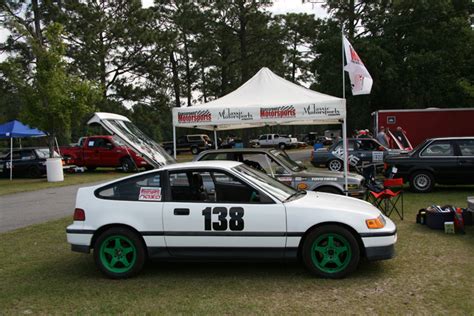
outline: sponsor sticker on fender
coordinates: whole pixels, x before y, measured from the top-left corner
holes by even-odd
[[[140,190],[139,197],[139,201],[161,201],[161,188],[159,187],[141,187]]]

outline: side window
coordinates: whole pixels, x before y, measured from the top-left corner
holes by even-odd
[[[265,135],[261,135],[259,138],[259,140],[266,140],[267,138],[267,136]]]
[[[107,148],[109,146],[113,146],[111,141],[107,139],[100,139],[103,141],[100,143],[100,147],[105,148]]]
[[[454,156],[454,152],[453,147],[451,143],[447,141],[438,141],[429,145],[421,154],[421,156],[426,157],[447,157]]]
[[[204,156],[203,156],[201,160],[203,161],[214,160],[230,160],[227,153],[210,153]]]
[[[474,156],[474,140],[472,139],[468,139],[464,140],[460,140],[456,142],[458,143],[460,149],[462,157],[463,156]]]
[[[159,172],[135,177],[115,183],[99,189],[95,192],[97,197],[106,199],[130,201],[149,201],[154,202],[162,200],[161,189],[161,180]]]
[[[21,152],[21,160],[34,160],[36,157],[33,151],[31,150],[24,150],[22,151]]]
[[[278,139],[279,137],[280,136],[276,134],[275,136],[274,134],[274,139]]]
[[[15,160],[19,160],[21,159],[21,155],[19,151],[17,151],[13,152],[13,154],[12,159]]]
[[[235,177],[224,172],[212,170],[190,170],[171,173],[169,174],[171,194],[171,198],[173,202],[199,202],[230,203],[260,203],[260,197],[258,192],[246,184]]]
[[[222,172],[218,171],[214,171],[210,173],[213,176],[215,188],[215,202],[220,203],[260,203],[261,199],[259,192],[251,187],[245,183],[241,181],[232,175]]]

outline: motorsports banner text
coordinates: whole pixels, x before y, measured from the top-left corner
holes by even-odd
[[[313,120],[336,121],[345,117],[345,105],[338,103],[337,104],[319,105],[314,104],[298,105],[297,106],[291,105],[267,107],[248,107],[244,109],[226,108],[207,109],[198,107],[178,108],[173,108],[173,121],[176,126],[187,126],[189,127],[207,125],[232,124],[246,123],[247,124],[267,122],[271,123],[304,120]]]

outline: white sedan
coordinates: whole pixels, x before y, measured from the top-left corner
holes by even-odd
[[[397,239],[396,226],[376,208],[365,201],[326,193],[298,191],[279,182],[272,178],[241,163],[228,161],[204,161],[171,165],[95,186],[82,188],[78,190],[73,224],[67,227],[67,238],[74,251],[89,253],[93,248],[96,265],[106,275],[113,278],[123,278],[133,276],[141,270],[147,258],[168,260],[223,259],[229,260],[256,259],[300,259],[312,274],[324,277],[340,278],[355,270],[362,256],[375,261],[394,257],[394,245]]]

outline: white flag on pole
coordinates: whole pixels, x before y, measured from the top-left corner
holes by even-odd
[[[372,78],[358,55],[355,50],[346,38],[347,37],[343,36],[344,50],[347,63],[343,69],[348,72],[351,84],[352,94],[355,95],[370,94],[373,82]]]

